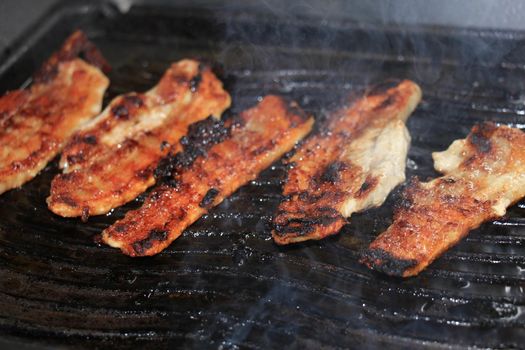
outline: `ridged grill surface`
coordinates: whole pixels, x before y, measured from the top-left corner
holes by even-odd
[[[401,348],[478,346],[499,348],[520,347],[525,343],[525,201],[513,206],[505,217],[480,227],[414,279],[393,279],[373,272],[358,263],[358,252],[390,223],[395,192],[383,207],[355,215],[339,235],[325,240],[281,248],[271,242],[269,224],[278,202],[285,168],[279,161],[188,229],[178,240],[155,258],[132,259],[94,241],[95,236],[131,208],[140,204],[142,198],[105,216],[90,218],[88,223],[56,217],[45,206],[51,179],[58,172],[56,160],[31,182],[0,197],[0,333],[17,341],[72,345],[85,347],[172,346],[225,348],[363,348],[385,346]],[[2,89],[15,88],[75,26],[84,27],[112,64],[111,85],[106,101],[120,93],[151,88],[171,61],[186,57],[197,57],[217,64],[234,102],[233,113],[253,104],[268,91],[292,97],[319,120],[344,96],[386,79],[409,78],[421,84],[425,98],[407,124],[412,137],[407,176],[434,177],[430,152],[445,149],[452,140],[464,137],[476,121],[489,120],[525,128],[525,43],[520,33],[388,27],[381,28],[248,14],[227,9],[219,11],[155,9],[137,6],[124,16],[102,3],[88,6],[71,5],[58,14],[59,20],[44,28],[40,38],[0,79]]]

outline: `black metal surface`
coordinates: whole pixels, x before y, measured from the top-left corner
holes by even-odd
[[[45,206],[50,180],[57,172],[56,161],[29,184],[0,196],[0,333],[11,342],[112,348],[173,346],[224,348],[369,348],[383,346],[398,348],[449,348],[469,346],[500,348],[521,348],[525,341],[525,202],[512,207],[505,218],[483,225],[417,277],[405,280],[393,279],[370,271],[357,262],[359,250],[389,226],[393,197],[383,207],[355,216],[337,237],[281,249],[272,243],[268,224],[277,205],[284,168],[279,162],[196,223],[165,251],[154,258],[131,259],[110,248],[94,244],[93,237],[141,200],[114,211],[111,215],[91,218],[88,223],[56,217]],[[153,85],[170,62],[185,57],[198,57],[222,65],[222,77],[234,100],[233,112],[255,103],[258,97],[272,91],[292,97],[319,118],[343,96],[370,83],[392,78],[410,78],[421,84],[425,98],[407,124],[413,139],[406,172],[425,178],[434,175],[430,152],[446,148],[453,139],[464,137],[475,122],[486,119],[525,128],[525,35],[520,33],[473,31],[435,28],[365,27],[350,23],[320,23],[306,19],[246,13],[226,8],[221,11],[136,7],[123,16],[106,3],[70,3],[61,7],[22,42],[0,69],[0,91],[18,87],[75,27],[85,29],[114,67],[108,98],[130,90],[145,90]]]

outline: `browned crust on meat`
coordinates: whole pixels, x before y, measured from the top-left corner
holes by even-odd
[[[127,213],[125,217],[103,232],[102,237],[103,241],[111,246],[120,248],[125,254],[132,256],[154,255],[166,248],[172,241],[179,237],[183,230],[194,222],[211,208],[219,204],[241,186],[253,179],[264,169],[292,148],[294,144],[310,131],[313,123],[313,118],[306,117],[304,113],[297,113],[298,108],[295,103],[289,104],[277,96],[267,96],[256,106],[244,112],[236,119],[230,119],[224,127],[210,128],[212,134],[218,133],[219,137],[209,136],[215,140],[213,145],[205,144],[195,145],[184,151],[200,153],[197,157],[175,155],[165,166],[173,165],[168,173],[161,171],[164,177],[163,184],[157,187],[145,201],[141,208]]]
[[[104,73],[108,73],[111,69],[109,64],[98,49],[87,37],[82,31],[77,30],[66,39],[60,50],[59,50],[52,55],[33,76],[34,83],[44,83],[49,81],[55,77],[58,71],[59,64],[72,60],[76,58],[80,58],[103,71]]]
[[[64,148],[59,165],[67,170],[87,167],[108,152],[110,153],[123,145],[109,144],[103,142],[104,137],[123,124],[127,124],[131,127],[145,115],[152,119],[155,113],[160,113],[159,109],[168,106],[172,109],[166,121],[171,121],[171,125],[165,124],[153,131],[161,135],[158,130],[164,130],[171,127],[179,137],[162,139],[162,151],[167,151],[170,144],[176,144],[180,135],[190,123],[207,117],[212,114],[218,117],[230,104],[230,97],[209,67],[192,60],[182,60],[171,65],[155,87],[146,93],[131,92],[117,97],[112,101],[94,125],[76,133]],[[138,141],[142,132],[138,131],[126,137],[126,141],[131,140]],[[190,101],[188,108],[184,109],[187,104],[186,100]],[[163,134],[171,135],[169,130]],[[189,112],[194,115],[186,116]],[[197,79],[199,84],[195,85]]]
[[[415,179],[408,185],[396,209],[392,225],[375,239],[363,254],[361,261],[371,268],[390,275],[406,277],[416,275],[442,254],[461,240],[472,230],[484,222],[498,217],[493,208],[497,198],[475,198],[487,187],[493,185],[486,182],[489,174],[495,176],[511,173],[522,174],[525,161],[525,133],[519,130],[503,126],[498,127],[491,123],[484,123],[473,128],[467,139],[464,151],[464,160],[459,166],[458,170],[436,179],[429,183],[422,183]],[[515,195],[514,202],[518,200],[523,193]]]
[[[75,32],[65,43],[62,48],[47,61],[36,75],[32,85],[27,89],[9,92],[0,98],[0,193],[21,185],[32,178],[59,152],[70,135],[83,123],[101,111],[103,94],[109,83],[108,79],[95,67],[76,57],[83,48],[88,48],[92,55],[103,57],[81,32]]]
[[[94,161],[103,153],[108,150],[108,146],[100,142],[101,138],[120,123],[132,119],[140,113],[144,113],[154,106],[148,105],[143,101],[147,98],[142,94],[130,93],[123,96],[120,96],[113,100],[107,108],[109,111],[109,116],[97,124],[95,128],[90,128],[86,130],[82,130],[74,134],[63,150],[60,162],[60,167],[64,168],[66,163],[68,169],[75,169],[89,166]],[[169,103],[172,101],[165,101],[163,100],[159,103]]]
[[[278,244],[289,244],[313,239],[318,240],[337,233],[346,222],[341,213],[341,208],[345,200],[352,196],[359,198],[364,196],[377,185],[377,179],[369,178],[362,182],[363,169],[342,156],[350,141],[356,139],[368,128],[379,128],[391,121],[396,111],[405,108],[409,101],[419,89],[412,81],[403,81],[393,83],[370,90],[362,97],[333,114],[327,127],[322,133],[310,137],[290,160],[291,168],[288,173],[288,177],[283,189],[284,199],[281,203],[274,219],[273,239]]]
[[[116,98],[107,109],[108,115],[93,126],[76,134],[63,153],[62,158],[73,171],[56,176],[51,185],[51,193],[47,200],[50,210],[59,215],[67,217],[82,216],[84,207],[88,209],[90,215],[99,215],[132,200],[155,183],[153,173],[160,159],[170,152],[175,153],[180,150],[179,140],[186,134],[188,126],[211,115],[218,116],[230,105],[230,97],[210,68],[192,60],[184,60],[172,65],[154,89],[154,93],[139,94],[133,93]],[[120,144],[106,144],[100,141],[109,132],[121,123],[131,122],[141,114],[152,113],[167,106],[171,109],[167,117],[160,126],[147,131],[139,131],[125,138]]]

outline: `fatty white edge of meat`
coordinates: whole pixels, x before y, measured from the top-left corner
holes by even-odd
[[[406,160],[411,138],[407,129],[403,121],[398,119],[391,122],[384,128],[380,132],[377,136],[370,138],[366,145],[366,150],[370,156],[352,157],[352,162],[363,169],[363,183],[368,175],[378,178],[378,184],[365,198],[359,199],[352,197],[345,202],[341,211],[343,216],[348,217],[353,213],[365,210],[374,207],[382,205],[388,195],[396,186],[405,181],[405,174]]]
[[[518,174],[511,172],[503,174],[498,173],[492,174],[486,174],[483,179],[487,185],[483,190],[471,194],[481,201],[490,200],[494,201],[492,208],[495,215],[499,217],[505,215],[507,207],[517,200],[525,195],[525,173]],[[461,175],[458,169],[461,164],[465,159],[466,155],[465,151],[467,138],[453,141],[451,145],[444,151],[432,153],[435,170],[446,175],[458,171],[457,175]]]

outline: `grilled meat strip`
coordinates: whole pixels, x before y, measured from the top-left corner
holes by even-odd
[[[131,93],[115,98],[106,109],[87,126],[73,136],[71,141],[64,150],[60,163],[65,173],[56,176],[52,183],[48,206],[54,213],[66,217],[82,216],[84,220],[90,215],[103,214],[135,198],[156,182],[153,174],[158,162],[172,148],[172,152],[176,152],[180,147],[178,140],[185,135],[190,124],[204,119],[211,115],[217,118],[230,106],[231,98],[210,68],[192,60],[182,60],[172,65],[154,88],[143,94]]]
[[[0,193],[22,185],[37,175],[62,148],[67,140],[79,126],[100,112],[104,93],[110,82],[100,69],[107,71],[109,67],[97,49],[82,32],[77,31],[66,40],[61,49],[50,57],[33,77],[33,82],[29,88],[9,92],[0,98]],[[85,60],[77,57],[82,56]]]
[[[421,89],[412,81],[403,81],[399,83],[380,86],[370,91],[347,107],[340,110],[333,115],[326,130],[308,139],[290,160],[291,167],[283,191],[284,199],[279,206],[274,222],[273,238],[276,243],[281,245],[314,239],[318,240],[338,232],[352,213],[381,205],[391,190],[405,179],[405,166],[410,137],[404,123],[421,99]]]
[[[263,170],[289,150],[310,131],[313,124],[313,118],[306,116],[295,103],[286,103],[282,98],[275,96],[267,96],[256,106],[241,113],[238,119],[228,119],[225,125],[205,121],[193,126],[189,134],[189,142],[185,142],[184,151],[162,161],[156,175],[163,178],[163,184],[155,188],[139,209],[127,213],[124,219],[118,221],[102,233],[102,240],[109,245],[120,249],[126,254],[132,256],[154,255],[160,252],[181,235],[184,229],[197,220],[211,208],[219,204],[241,186],[253,179]]]
[[[446,151],[433,153],[435,169],[445,175],[426,183],[414,180],[407,188],[394,216],[393,224],[373,242],[364,253],[362,262],[372,268],[390,275],[406,277],[416,275],[447,250],[484,222],[505,215],[506,208],[525,196],[525,133],[518,129],[486,123],[474,127],[466,139],[454,141]]]

